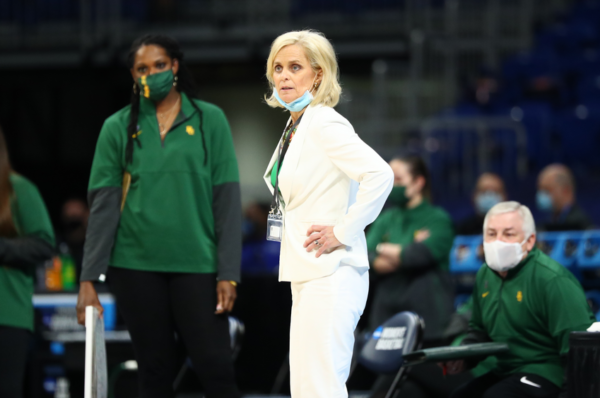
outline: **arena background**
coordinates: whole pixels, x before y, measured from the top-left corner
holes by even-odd
[[[337,110],[350,120],[359,135],[386,159],[403,152],[422,154],[432,170],[433,201],[447,210],[458,221],[472,210],[471,194],[477,177],[484,171],[495,171],[506,180],[510,197],[530,206],[536,217],[541,216],[534,207],[538,171],[552,162],[562,162],[571,168],[576,176],[578,201],[596,224],[600,226],[600,156],[600,7],[598,3],[559,0],[89,0],[0,0],[0,124],[6,136],[14,168],[39,186],[60,236],[62,204],[70,198],[85,198],[96,141],[104,119],[129,103],[132,80],[124,61],[129,45],[137,37],[148,32],[169,34],[181,42],[187,62],[197,80],[201,98],[223,108],[231,124],[239,164],[244,207],[270,198],[261,177],[288,116],[280,110],[269,109],[262,98],[269,88],[263,72],[271,41],[283,32],[307,28],[320,30],[332,41],[339,58],[343,95]],[[286,353],[289,300],[289,286],[275,283],[276,277],[252,274],[242,286],[236,313],[247,325],[247,337],[237,363],[240,385],[245,392],[269,392]],[[81,371],[78,360],[64,366],[69,377],[72,397],[79,397]],[[29,396],[54,396],[40,391],[45,376],[32,376]],[[82,351],[67,349],[63,355],[77,357]],[[190,394],[197,388],[193,380],[186,380]],[[47,342],[35,346],[39,353],[49,348]]]

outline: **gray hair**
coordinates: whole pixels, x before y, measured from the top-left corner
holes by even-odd
[[[517,212],[521,218],[523,223],[523,229],[527,238],[536,233],[536,229],[534,219],[530,210],[527,206],[521,204],[515,201],[507,201],[496,204],[489,210],[485,217],[483,231],[485,232],[487,228],[489,218],[492,216],[506,213]]]

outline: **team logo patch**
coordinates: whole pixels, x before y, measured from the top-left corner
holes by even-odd
[[[482,294],[482,298],[484,298],[488,296],[489,295],[489,291],[487,292],[486,292]]]
[[[186,125],[186,132],[191,136],[195,134],[195,130],[194,129],[192,126],[188,125],[187,127]]]
[[[522,302],[523,298],[523,295],[521,291],[518,291],[517,295],[516,297],[519,302]]]

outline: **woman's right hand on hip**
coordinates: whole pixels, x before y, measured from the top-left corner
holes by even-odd
[[[88,281],[84,281],[80,283],[80,288],[76,307],[77,313],[77,319],[79,324],[85,325],[85,315],[87,306],[92,306],[98,309],[100,317],[103,315],[103,308],[100,302],[96,291],[92,282]]]

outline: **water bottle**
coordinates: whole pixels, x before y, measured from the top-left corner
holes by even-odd
[[[62,289],[66,291],[71,291],[75,290],[76,284],[76,270],[75,263],[73,258],[70,254],[67,244],[61,243],[59,247],[61,263],[62,265],[61,269]]]
[[[52,260],[46,264],[45,273],[46,290],[50,291],[62,291],[62,259],[58,256],[54,256]]]

